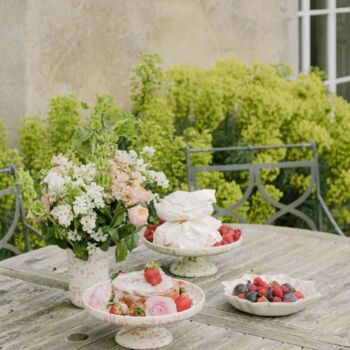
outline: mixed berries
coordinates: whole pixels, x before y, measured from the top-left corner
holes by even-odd
[[[303,299],[304,295],[299,291],[296,290],[291,284],[287,283],[280,284],[276,281],[272,281],[271,283],[267,283],[259,277],[255,277],[253,282],[249,280],[244,284],[239,284],[235,286],[232,294],[236,296],[240,299],[245,299],[254,302],[295,302],[299,299]]]
[[[219,246],[230,244],[235,242],[239,240],[241,237],[242,232],[241,229],[232,229],[230,226],[226,225],[221,225],[219,229],[219,231],[222,237],[222,240],[218,242],[217,242],[213,245],[214,247]]]

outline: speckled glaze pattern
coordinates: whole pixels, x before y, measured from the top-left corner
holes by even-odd
[[[217,271],[217,266],[206,257],[183,257],[183,260],[178,260],[173,263],[170,268],[171,273],[176,276],[192,278],[197,277],[202,277],[214,275]]]
[[[202,289],[191,283],[184,281],[184,286],[187,290],[193,302],[193,306],[189,309],[182,312],[160,316],[135,317],[110,314],[106,309],[106,305],[92,305],[91,301],[96,299],[101,300],[101,303],[108,299],[111,294],[112,288],[111,280],[107,280],[96,284],[85,291],[83,298],[84,306],[88,313],[92,316],[107,322],[123,326],[124,328],[118,332],[115,339],[118,344],[127,348],[136,349],[154,349],[165,346],[171,342],[172,338],[171,334],[165,329],[160,326],[177,322],[192,317],[202,310],[205,299],[205,295]],[[96,293],[102,293],[101,298],[96,298]]]
[[[69,300],[76,306],[82,308],[84,307],[83,300],[83,294],[85,290],[98,282],[104,281],[109,278],[109,262],[108,253],[98,249],[92,254],[90,255],[88,260],[84,261],[76,257],[72,250],[68,249],[67,250],[68,281],[69,283]]]
[[[253,280],[258,275],[246,274],[242,278],[229,281],[222,282],[225,289],[224,294],[229,303],[239,310],[251,314],[262,316],[286,316],[300,311],[317,301],[321,297],[320,293],[316,291],[314,281],[303,280],[291,277],[285,274],[271,275],[259,275],[263,280],[269,283],[275,280],[280,283],[289,283],[295,287],[296,289],[304,294],[305,298],[292,303],[285,303],[281,302],[275,303],[268,302],[258,303],[254,303],[244,299],[240,299],[236,296],[232,295],[233,290],[236,285],[241,283],[245,283],[249,280]]]

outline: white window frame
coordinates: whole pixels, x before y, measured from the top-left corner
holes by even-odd
[[[327,15],[327,76],[328,78],[325,82],[331,92],[336,92],[337,85],[343,83],[350,82],[350,76],[337,77],[337,50],[336,43],[337,45],[336,15],[342,13],[350,13],[350,7],[336,8],[336,0],[329,0],[325,9],[310,9],[310,0],[301,0],[301,9],[298,13],[298,16],[301,20],[301,36],[300,34],[301,42],[301,71],[305,73],[310,72],[311,60],[311,56],[310,24],[311,16],[323,15]]]

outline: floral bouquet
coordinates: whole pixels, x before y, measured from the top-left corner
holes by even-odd
[[[71,160],[62,155],[56,156],[51,160],[51,167],[47,172],[40,185],[41,197],[30,206],[28,215],[32,218],[33,222],[40,223],[46,240],[51,244],[56,244],[62,248],[70,248],[79,259],[88,260],[89,256],[98,248],[104,251],[108,250],[109,246],[115,245],[115,255],[117,261],[124,260],[129,252],[138,245],[138,230],[147,223],[148,215],[148,208],[156,195],[151,191],[158,186],[165,188],[169,185],[164,173],[151,170],[141,157],[134,151],[115,150],[114,156],[82,164],[76,158]],[[145,147],[142,153],[147,153],[151,156],[154,151],[151,147]]]

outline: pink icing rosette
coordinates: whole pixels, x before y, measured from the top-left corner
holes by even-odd
[[[176,305],[173,299],[169,297],[159,296],[151,296],[146,300],[145,305],[146,309],[145,312],[146,316],[159,316],[171,314],[177,312]]]

